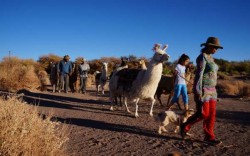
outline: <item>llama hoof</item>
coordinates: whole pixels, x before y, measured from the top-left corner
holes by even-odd
[[[163,133],[159,130],[158,129],[158,134],[162,134]]]
[[[153,113],[150,113],[150,116],[153,117]]]
[[[132,112],[129,110],[126,111],[131,114]]]
[[[135,118],[138,118],[140,116],[137,114],[135,114]]]
[[[112,112],[114,110],[112,106],[111,105],[110,109]]]

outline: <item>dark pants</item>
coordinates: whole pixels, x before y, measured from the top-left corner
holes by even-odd
[[[80,92],[81,90],[84,94],[86,91],[86,87],[87,77],[80,77]]]
[[[60,90],[62,90],[62,89],[66,92],[68,92],[69,82],[69,75],[67,74],[62,74],[61,72],[60,79]]]
[[[212,100],[203,102],[197,99],[199,98],[195,96],[196,106],[196,113],[189,118],[188,119],[185,123],[182,124],[182,127],[184,130],[186,132],[190,130],[192,125],[202,120],[203,120],[203,131],[204,129],[205,136],[204,140],[214,140],[215,138],[214,132],[214,128],[216,112],[216,100]]]

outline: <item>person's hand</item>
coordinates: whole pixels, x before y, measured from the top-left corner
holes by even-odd
[[[198,100],[200,101],[202,96],[200,95],[202,94],[197,94]]]
[[[201,101],[201,97],[203,97],[201,95],[196,93],[195,95],[194,93],[194,98],[196,102]]]

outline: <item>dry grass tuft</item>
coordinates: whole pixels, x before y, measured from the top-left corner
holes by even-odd
[[[234,95],[242,97],[250,97],[250,84],[247,83],[242,81],[234,80],[236,81],[223,80],[221,81],[219,81],[217,86],[218,88],[218,90],[220,94],[229,95]]]
[[[46,91],[47,89],[47,87],[50,83],[48,75],[46,71],[40,71],[39,70],[38,75],[40,81],[41,87],[41,91]]]
[[[230,77],[224,73],[222,72],[218,72],[218,79],[226,80],[230,80]]]
[[[60,126],[58,122],[51,122],[49,117],[43,120],[38,116],[38,112],[36,107],[25,104],[21,102],[13,98],[7,101],[0,100],[0,121],[0,155],[31,155],[41,156],[48,155],[63,155],[66,147],[65,143],[67,142],[67,128]]]
[[[13,57],[14,58],[8,59],[4,58],[2,62],[0,64],[0,89],[4,90],[15,91],[21,89],[36,90],[40,85],[41,87],[41,81],[36,73],[37,73],[36,69],[37,63],[31,60],[21,60],[17,58]]]

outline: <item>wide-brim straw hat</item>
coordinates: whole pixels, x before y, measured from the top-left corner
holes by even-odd
[[[220,42],[218,38],[214,37],[209,37],[206,42],[207,43],[202,43],[201,46],[207,46],[208,45],[212,46],[222,49],[224,48],[220,45]]]

